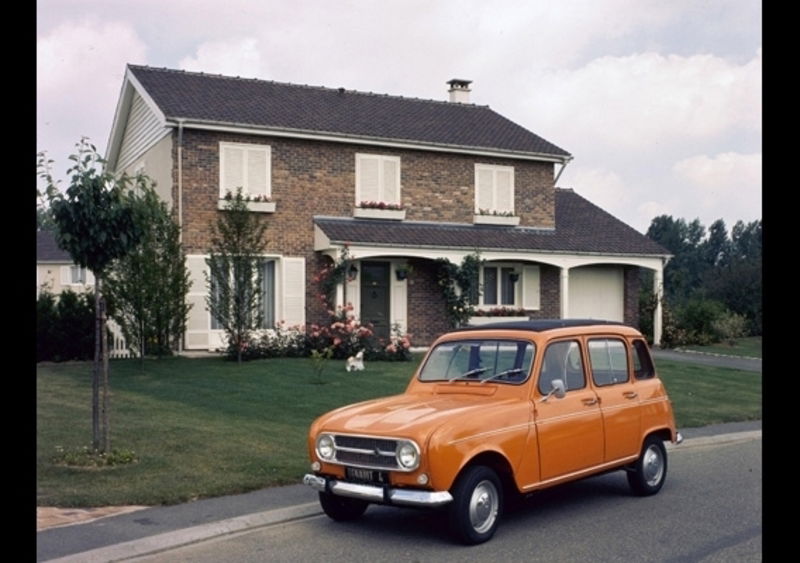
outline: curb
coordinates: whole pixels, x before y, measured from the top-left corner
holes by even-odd
[[[116,561],[158,553],[217,537],[293,521],[318,515],[322,513],[318,503],[314,502],[247,515],[152,536],[49,560],[52,563],[84,562],[88,563]]]
[[[749,360],[762,361],[762,358],[758,357],[750,356],[742,356],[701,351],[681,348],[673,348],[675,352],[705,356],[725,358],[732,359],[740,359]]]
[[[323,514],[317,501],[288,507],[270,510],[160,534],[144,538],[48,560],[48,563],[96,563],[116,561],[151,555],[219,537],[313,517]],[[666,447],[668,451],[679,451],[713,445],[725,445],[762,438],[762,430],[755,430],[689,438],[679,445],[668,443]]]

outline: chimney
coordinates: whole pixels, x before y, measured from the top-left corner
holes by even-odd
[[[456,103],[470,103],[469,97],[470,91],[469,85],[473,82],[470,80],[456,79],[454,78],[446,83],[451,86],[448,91],[450,95],[449,101]]]

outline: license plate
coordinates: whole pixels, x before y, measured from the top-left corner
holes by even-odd
[[[346,479],[353,481],[384,484],[388,482],[387,476],[385,472],[376,471],[368,469],[348,467],[345,467]]]

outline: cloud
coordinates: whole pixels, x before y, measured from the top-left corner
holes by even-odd
[[[616,172],[602,168],[591,168],[569,165],[564,172],[570,171],[569,180],[569,186],[572,187],[584,197],[605,210],[617,216],[620,212],[629,209],[628,191],[624,181]],[[565,185],[562,180],[558,184]]]
[[[181,58],[178,67],[184,70],[197,71],[250,78],[264,78],[268,76],[266,66],[262,58],[258,40],[252,37],[204,42],[198,46],[194,56]]]
[[[726,206],[736,210],[744,217],[752,217],[754,213],[760,216],[762,183],[762,157],[761,153],[747,154],[728,152],[714,156],[700,155],[687,158],[675,163],[672,169],[679,182],[688,182],[698,204],[705,209],[713,209]]]
[[[115,21],[105,21],[95,18],[87,18],[79,21],[66,21],[37,38],[37,141],[39,150],[46,150],[55,157],[57,174],[68,166],[65,155],[73,152],[74,146],[81,136],[88,136],[101,152],[105,147],[127,63],[142,63],[146,61],[146,47],[132,27],[126,23]]]
[[[653,52],[638,53],[625,56],[606,56],[596,59],[577,69],[539,72],[528,78],[529,87],[521,98],[525,105],[518,107],[517,113],[527,112],[530,117],[522,122],[537,123],[537,128],[547,139],[549,134],[567,146],[586,147],[587,152],[605,147],[609,152],[659,146],[659,150],[694,139],[709,140],[736,131],[761,133],[761,48],[752,59],[741,65],[718,56],[703,54],[687,56],[665,55]]]

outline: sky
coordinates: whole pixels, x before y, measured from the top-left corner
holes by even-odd
[[[471,101],[494,110],[573,154],[557,186],[570,188],[643,233],[654,217],[665,214],[709,224],[722,217],[729,230],[738,219],[747,222],[762,218],[762,14],[759,0],[380,0],[37,0],[37,151],[47,151],[63,187],[75,144],[86,135],[104,155],[127,63],[440,100],[448,99],[446,80],[453,78],[472,79]]]

